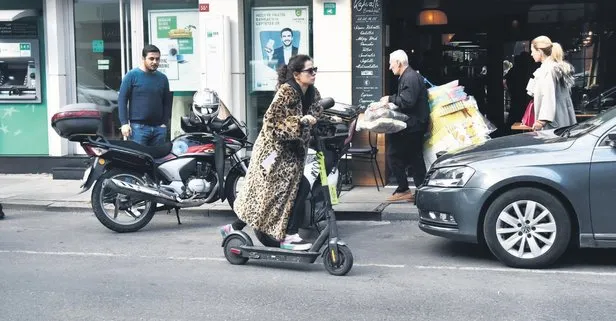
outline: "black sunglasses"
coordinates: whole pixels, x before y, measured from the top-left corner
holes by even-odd
[[[307,72],[312,74],[316,74],[318,69],[317,67],[314,67],[310,68],[307,69],[301,71],[303,72]]]

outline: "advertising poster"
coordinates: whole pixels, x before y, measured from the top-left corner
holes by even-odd
[[[158,47],[161,52],[161,59],[158,71],[162,72],[168,77],[171,91],[194,91],[199,88],[200,80],[199,38],[197,28],[199,22],[198,9],[183,9],[181,10],[151,10],[148,12],[149,16],[149,27],[150,43]]]
[[[307,6],[298,6],[294,7],[255,7],[252,11],[252,30],[253,58],[251,62],[252,66],[252,91],[274,91],[277,80],[276,70],[282,65],[286,64],[291,56],[298,54],[309,54],[309,11]]]

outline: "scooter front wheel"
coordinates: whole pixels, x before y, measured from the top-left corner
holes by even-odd
[[[330,274],[337,276],[343,276],[347,274],[351,269],[353,265],[353,256],[351,250],[347,246],[343,245],[338,245],[338,257],[334,258],[332,253],[330,249],[325,250],[328,251],[325,255],[323,261],[325,268]]]
[[[241,236],[237,235],[230,235],[224,247],[224,254],[229,263],[236,265],[242,265],[246,263],[249,259],[241,256],[241,252],[240,248],[242,245],[246,245],[246,241]]]

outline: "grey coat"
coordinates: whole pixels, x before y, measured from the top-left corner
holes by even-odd
[[[532,93],[534,101],[535,117],[538,120],[546,121],[545,129],[551,129],[573,125],[577,123],[571,96],[571,88],[573,84],[573,80],[572,73],[573,69],[571,65],[565,62],[559,63],[550,60],[546,60],[539,69],[534,72],[534,87]]]

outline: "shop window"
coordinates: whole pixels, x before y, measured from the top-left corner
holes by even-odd
[[[262,118],[274,96],[277,79],[277,69],[288,61],[290,56],[296,54],[312,54],[312,0],[247,0],[245,4],[244,20],[245,33],[246,89],[247,123],[250,137],[255,140],[262,125]]]
[[[199,0],[143,0],[144,34],[144,43],[156,45],[161,50],[161,62],[158,70],[164,73],[169,80],[170,88],[174,95],[172,109],[170,135],[171,140],[182,133],[180,121],[181,117],[189,114],[192,103],[192,97],[200,85],[200,75],[201,71],[200,60],[200,45],[198,36],[199,16]]]
[[[121,137],[119,117],[117,108],[118,104],[118,93],[126,62],[122,57],[125,49],[122,45],[129,42],[122,42],[120,26],[123,22],[121,12],[121,4],[125,10],[129,8],[122,0],[102,0],[97,2],[78,0],[74,0],[75,48],[77,92],[77,103],[91,103],[97,105],[100,110],[104,111],[103,132],[106,137],[115,138]]]

